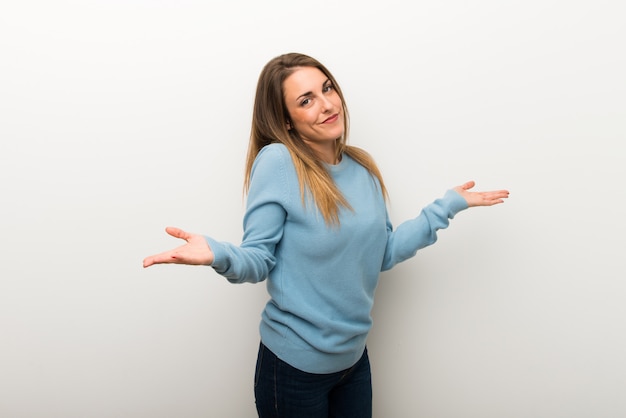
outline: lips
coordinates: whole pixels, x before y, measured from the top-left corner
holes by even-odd
[[[331,123],[335,122],[338,119],[339,115],[337,114],[335,114],[330,117],[324,120],[322,123],[326,124],[327,123]]]

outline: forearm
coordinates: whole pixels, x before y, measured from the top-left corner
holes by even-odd
[[[265,280],[275,264],[275,259],[273,255],[273,249],[262,246],[253,246],[247,245],[237,246],[229,243],[217,241],[209,237],[205,237],[214,254],[214,260],[211,266],[218,273],[223,276],[231,283],[256,283]]]
[[[437,230],[448,228],[450,219],[453,219],[456,214],[468,207],[467,203],[460,194],[450,189],[442,198],[436,200],[422,210],[419,216],[404,222],[393,232],[389,225],[388,241],[381,271],[387,270],[399,263],[414,256],[418,250],[433,244],[437,241]]]

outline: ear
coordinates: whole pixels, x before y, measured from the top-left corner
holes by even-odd
[[[286,122],[287,131],[288,129],[289,131],[293,129],[290,121],[288,119]]]

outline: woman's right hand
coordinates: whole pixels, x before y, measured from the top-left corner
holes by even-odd
[[[148,267],[154,264],[160,264],[169,263],[195,265],[210,265],[214,259],[214,255],[205,238],[201,235],[189,233],[178,228],[172,227],[167,227],[166,232],[173,237],[185,240],[186,244],[169,251],[147,257],[143,261],[143,268]]]

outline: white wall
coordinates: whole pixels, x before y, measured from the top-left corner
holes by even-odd
[[[331,69],[342,84],[352,115],[352,144],[367,148],[380,163],[391,193],[390,210],[395,224],[412,216],[448,188],[474,178],[480,189],[509,188],[512,196],[505,205],[462,212],[440,236],[439,243],[382,276],[374,311],[375,323],[369,343],[373,365],[376,417],[473,418],[614,418],[626,416],[626,288],[623,266],[624,237],[626,106],[625,8],[620,1],[557,1],[335,2],[251,1],[3,1],[0,13],[0,416],[33,418],[254,417],[252,381],[258,338],[257,327],[265,296],[264,285],[231,285],[208,268],[181,266],[140,267],[143,257],[179,245],[162,231],[168,224],[238,243],[241,236],[243,167],[256,77],[267,60],[283,52],[300,51],[317,57]]]

